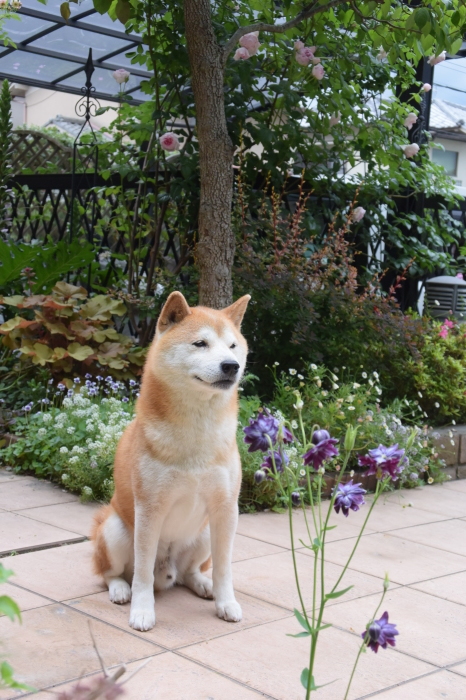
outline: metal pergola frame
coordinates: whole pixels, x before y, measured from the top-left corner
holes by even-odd
[[[82,94],[80,87],[61,84],[66,80],[79,73],[83,72],[83,85],[85,80],[84,69],[87,61],[87,57],[78,56],[31,45],[36,41],[64,27],[70,27],[126,41],[128,45],[116,49],[98,58],[94,57],[94,68],[101,68],[112,72],[122,67],[115,59],[116,56],[125,54],[143,43],[142,37],[100,25],[96,22],[90,22],[90,18],[100,18],[99,13],[94,9],[89,9],[77,14],[66,21],[59,15],[46,11],[23,6],[18,13],[19,17],[24,16],[51,23],[52,25],[33,34],[20,42],[15,42],[15,47],[7,47],[0,43],[0,78],[31,86],[78,95]],[[2,70],[2,58],[17,52],[21,52],[54,59],[58,59],[70,64],[79,64],[79,68],[74,67],[69,71],[64,70],[63,74],[49,81],[21,75],[14,75],[9,71]],[[142,79],[151,79],[152,74],[136,65],[128,67],[132,76]],[[116,88],[114,94],[100,91],[96,85],[95,97],[102,100],[119,101]],[[140,90],[141,79],[137,85],[123,90],[123,95],[130,95]],[[133,99],[131,104],[140,104],[145,100]],[[116,27],[124,26],[116,22]]]

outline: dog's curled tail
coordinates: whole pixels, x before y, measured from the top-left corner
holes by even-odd
[[[115,511],[111,505],[105,505],[95,515],[90,537],[94,543],[93,560],[93,566],[95,574],[103,576],[106,572],[110,570],[111,565],[103,530],[106,521]]]

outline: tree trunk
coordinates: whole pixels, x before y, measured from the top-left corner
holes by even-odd
[[[196,255],[200,271],[199,300],[201,304],[215,308],[222,308],[232,303],[232,270],[235,248],[235,238],[231,223],[232,194],[233,190],[233,146],[227,130],[224,101],[224,81],[222,51],[217,42],[212,25],[210,0],[185,0],[184,5],[186,35],[196,113],[196,131],[199,144],[200,180],[199,242]]]

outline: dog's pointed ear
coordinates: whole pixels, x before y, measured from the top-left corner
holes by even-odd
[[[184,318],[192,313],[186,300],[180,292],[174,291],[169,296],[160,314],[157,324],[157,332],[162,333],[175,324],[181,322]]]
[[[227,308],[223,309],[223,313],[226,314],[238,329],[240,328],[245,313],[249,302],[251,298],[249,294],[243,296]]]

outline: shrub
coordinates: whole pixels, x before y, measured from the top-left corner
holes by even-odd
[[[449,422],[453,419],[459,422],[466,422],[466,328],[461,324],[448,320],[442,323],[434,323],[431,331],[424,336],[419,361],[412,361],[408,364],[407,371],[412,373],[415,387],[418,393],[420,404],[436,425]]]
[[[41,410],[33,413],[31,405],[25,417],[16,419],[15,430],[17,441],[0,451],[0,455],[5,464],[9,464],[17,471],[31,471],[38,475],[59,482],[68,489],[79,493],[84,500],[109,500],[113,493],[113,461],[116,448],[124,429],[132,419],[134,411],[133,398],[138,389],[135,381],[128,397],[124,385],[109,378],[105,381],[100,377],[95,383],[89,379],[79,392],[70,389],[62,401],[55,394],[52,399],[46,398],[41,401]],[[58,394],[66,388],[61,385]]]
[[[97,295],[89,299],[86,289],[59,281],[54,287],[50,295],[38,294],[23,296],[4,297],[0,300],[3,304],[19,309],[20,313],[7,321],[0,326],[0,333],[4,336],[2,342],[8,349],[19,351],[22,363],[49,368],[53,377],[61,380],[66,378],[70,384],[72,376],[82,376],[89,371],[95,374],[111,374],[120,379],[134,378],[141,373],[146,351],[142,348],[137,348],[130,337],[117,332],[112,318],[125,316],[126,308],[123,302],[108,295]]]

